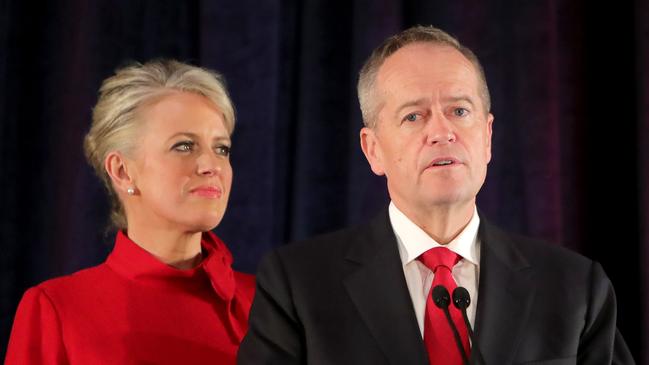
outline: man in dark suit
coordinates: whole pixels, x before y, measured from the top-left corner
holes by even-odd
[[[616,327],[616,303],[613,288],[599,264],[562,248],[507,233],[489,224],[478,212],[474,200],[482,185],[491,156],[492,114],[485,76],[476,56],[451,36],[433,27],[414,27],[389,38],[371,54],[360,73],[358,91],[365,126],[360,133],[361,147],[374,173],[386,176],[391,202],[388,208],[367,225],[341,231],[277,249],[262,260],[257,277],[257,293],[251,309],[249,331],[240,348],[238,360],[240,364],[460,364],[467,361],[486,364],[630,364],[634,362]],[[464,322],[461,311],[451,304],[445,313],[443,299],[436,305],[430,294],[433,288],[453,293],[457,285],[466,288],[472,300]],[[470,341],[470,326],[475,327],[475,337]]]

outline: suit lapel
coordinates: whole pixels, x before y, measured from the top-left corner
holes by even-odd
[[[480,350],[486,363],[491,364],[511,364],[520,341],[522,330],[525,326],[534,296],[532,281],[533,270],[517,249],[516,244],[509,235],[501,231],[497,228],[482,220],[479,233],[481,240],[481,256],[478,303],[475,326]],[[477,354],[473,351],[472,358]]]
[[[427,356],[405,280],[396,240],[386,210],[370,224],[370,229],[360,234],[352,244],[346,258],[355,268],[343,282],[362,319],[386,356],[390,364],[428,364]]]

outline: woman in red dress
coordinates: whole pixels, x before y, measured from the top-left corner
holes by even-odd
[[[234,111],[220,74],[174,61],[156,61],[122,68],[104,82],[93,115],[92,126],[85,140],[86,157],[106,186],[113,202],[112,221],[118,230],[113,251],[103,264],[39,284],[26,292],[17,311],[7,351],[6,364],[234,364],[238,346],[247,329],[247,318],[254,291],[254,277],[231,270],[232,257],[225,245],[211,231],[221,220],[226,208],[232,180],[232,171],[229,158],[234,120]]]

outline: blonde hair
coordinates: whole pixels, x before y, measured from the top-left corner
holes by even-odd
[[[414,43],[430,43],[449,46],[456,49],[472,63],[479,74],[480,88],[479,93],[485,107],[485,112],[489,112],[491,105],[490,96],[484,71],[477,57],[471,50],[460,44],[457,39],[440,29],[430,26],[414,26],[388,38],[378,47],[372,53],[363,66],[360,72],[357,87],[358,96],[364,124],[371,129],[375,127],[379,107],[374,90],[377,73],[387,58],[405,46]]]
[[[127,224],[123,208],[113,187],[104,166],[105,159],[110,152],[119,151],[127,155],[133,151],[136,142],[138,127],[141,123],[138,117],[140,108],[153,100],[173,91],[188,92],[204,96],[213,103],[223,114],[225,127],[230,135],[234,131],[235,113],[222,76],[213,71],[172,60],[155,60],[143,64],[135,63],[117,70],[114,75],[104,80],[99,90],[99,98],[93,110],[91,127],[83,142],[86,159],[107,188],[111,202],[111,221],[117,229],[126,228]]]

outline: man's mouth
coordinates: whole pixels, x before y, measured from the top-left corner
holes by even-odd
[[[433,163],[432,166],[444,166],[453,164],[455,162],[452,160],[440,160]]]

